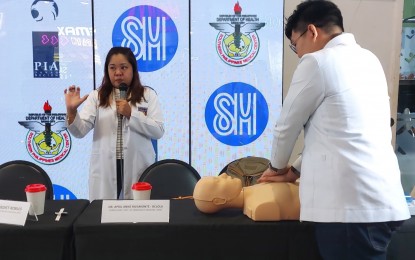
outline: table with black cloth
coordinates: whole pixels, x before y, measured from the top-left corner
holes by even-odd
[[[240,209],[225,209],[215,214],[205,214],[198,211],[192,199],[184,199],[180,200],[170,200],[170,223],[101,223],[102,200],[94,200],[74,223],[76,255],[76,260],[105,259],[256,259],[276,259],[293,260],[304,259],[311,260],[320,258],[314,236],[313,226],[309,223],[293,221],[256,222],[244,215]]]
[[[76,219],[89,204],[89,200],[46,200],[44,214],[38,216],[38,222],[34,216],[29,216],[24,226],[11,225],[7,224],[0,224],[0,260],[16,260],[49,259],[58,260],[62,259],[67,260],[74,259],[73,224]],[[65,208],[66,215],[62,215],[60,221],[55,221],[56,216],[55,212],[58,212],[61,208]]]

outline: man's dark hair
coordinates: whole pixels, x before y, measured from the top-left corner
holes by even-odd
[[[319,28],[322,28],[325,32],[330,33],[331,29],[335,26],[340,27],[342,31],[344,31],[343,22],[343,18],[340,9],[333,3],[329,1],[321,0],[309,0],[299,4],[292,14],[287,20],[285,28],[285,34],[288,39],[291,39],[292,31],[301,32],[306,30],[308,25],[312,24]]]

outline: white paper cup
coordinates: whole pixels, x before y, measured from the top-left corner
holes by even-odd
[[[132,185],[133,199],[136,200],[149,200],[150,198],[152,186],[149,183],[145,182],[137,182]]]
[[[29,209],[29,215],[40,215],[44,213],[45,198],[46,192],[47,189],[45,185],[41,184],[31,184],[26,186],[25,190],[27,199],[27,201],[31,203],[31,207]]]

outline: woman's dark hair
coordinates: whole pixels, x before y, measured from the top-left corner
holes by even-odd
[[[328,33],[336,26],[340,27],[342,31],[344,31],[343,22],[343,18],[341,12],[337,6],[333,3],[329,1],[321,0],[311,0],[300,3],[287,20],[285,28],[285,34],[288,39],[291,39],[292,31],[301,32],[306,30],[308,25],[312,24]]]
[[[132,67],[133,73],[133,78],[130,86],[127,91],[127,97],[129,97],[127,100],[134,104],[140,103],[143,98],[144,94],[144,90],[145,86],[142,85],[139,77],[137,63],[134,55],[130,48],[122,47],[114,47],[109,50],[105,61],[104,74],[101,85],[98,92],[99,96],[99,106],[104,107],[108,107],[110,104],[110,96],[113,89],[113,86],[110,80],[109,75],[108,68],[110,60],[112,56],[117,54],[121,54],[125,56]]]

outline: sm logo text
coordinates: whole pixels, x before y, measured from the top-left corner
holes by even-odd
[[[178,43],[178,32],[175,24],[172,18],[164,11],[156,7],[148,5],[144,5],[131,8],[124,12],[116,21],[112,34],[113,46],[118,46],[129,47],[133,52],[136,58],[139,71],[150,72],[160,69],[168,64],[172,59],[177,51]]]
[[[218,141],[231,146],[239,146],[246,145],[256,140],[264,132],[269,117],[268,106],[264,97],[256,88],[248,84],[240,82],[233,82],[225,85],[216,90],[210,97],[207,103],[205,113],[205,118],[206,124],[210,132]]]

